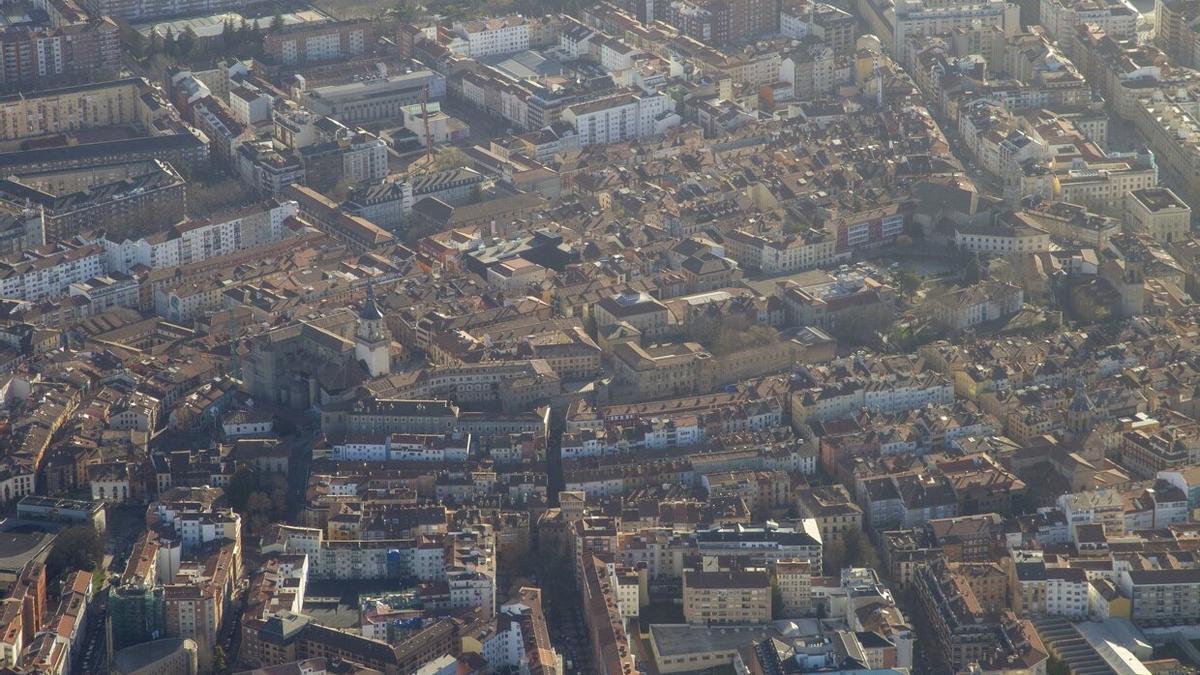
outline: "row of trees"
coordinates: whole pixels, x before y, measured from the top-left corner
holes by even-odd
[[[164,35],[152,30],[149,38],[134,30],[128,30],[125,36],[125,47],[131,55],[140,60],[165,56],[176,61],[184,61],[204,55],[236,57],[240,58],[260,55],[264,36],[268,30],[277,31],[285,27],[282,15],[276,14],[269,24],[256,20],[249,22],[243,18],[236,25],[232,18],[225,20],[220,40],[201,45],[198,36],[190,26],[178,34],[169,26]]]

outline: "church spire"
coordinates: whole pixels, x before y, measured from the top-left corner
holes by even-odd
[[[372,281],[368,280],[366,296],[358,314],[358,327],[355,342],[355,356],[366,365],[368,371],[372,377],[379,377],[390,372],[390,343],[391,337],[386,328],[383,315],[378,306]]]
[[[366,297],[359,314],[359,318],[364,321],[381,321],[383,317],[382,313],[379,309],[377,304],[372,280],[368,278]]]

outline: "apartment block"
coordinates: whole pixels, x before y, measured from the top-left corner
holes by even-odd
[[[1161,570],[1128,570],[1119,573],[1117,585],[1125,596],[1132,599],[1131,617],[1135,622],[1159,625],[1172,625],[1194,623],[1200,616],[1200,570],[1186,569],[1165,569]]]
[[[631,93],[619,94],[569,106],[563,111],[562,119],[575,127],[581,145],[618,143],[659,134],[680,123],[680,118],[674,113],[671,100],[664,94]]]
[[[120,67],[120,32],[118,26],[107,16],[92,20],[71,2],[62,2],[61,21],[39,21],[27,15],[14,14],[0,22],[0,89],[11,91],[22,89],[28,91],[41,87],[88,82],[104,75],[114,76]]]
[[[772,619],[772,604],[770,576],[766,569],[740,569],[736,571],[686,570],[683,576],[683,610],[685,621],[690,624],[710,625],[715,624],[764,624]]]
[[[272,31],[264,38],[263,49],[267,58],[277,64],[288,65],[305,64],[349,58],[361,55],[373,47],[378,37],[378,25],[368,20],[351,20],[289,26],[279,31]]]
[[[32,95],[19,94],[0,97],[0,140],[9,141],[93,128],[116,126],[143,122],[141,94],[150,84],[142,78],[129,78],[107,82],[79,85],[39,91]]]
[[[117,171],[126,175],[114,181],[90,183],[87,179],[97,173],[93,171],[53,172],[8,178],[0,181],[0,200],[18,208],[30,205],[40,206],[44,215],[45,238],[50,241],[60,241],[86,232],[91,233],[102,231],[115,238],[134,236],[151,226],[182,219],[186,203],[186,181],[169,163],[155,160],[147,163],[137,163]],[[59,192],[57,185],[79,185],[82,189]]]

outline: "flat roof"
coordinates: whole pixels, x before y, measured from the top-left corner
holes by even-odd
[[[781,635],[772,625],[723,626],[709,626],[678,624],[652,624],[649,628],[650,638],[658,655],[669,658],[688,655],[718,652],[733,652],[749,645],[753,642]]]
[[[1131,191],[1132,196],[1150,211],[1155,212],[1170,208],[1176,208],[1191,209],[1171,189],[1164,187],[1153,187]]]
[[[124,86],[139,85],[143,78],[135,77],[121,79],[102,82],[81,84],[51,89],[41,89],[28,93],[20,92],[0,97],[0,104],[30,99],[46,98],[65,95],[77,92],[92,91]]]
[[[398,91],[403,91],[422,86],[427,82],[435,81],[440,76],[432,70],[423,69],[407,73],[393,75],[383,78],[375,78],[346,83],[313,88],[307,92],[311,97],[319,99],[335,99],[347,97],[371,97],[385,95]]]
[[[37,531],[21,532],[15,531],[0,532],[0,572],[16,572],[50,548],[56,536],[52,533]]]
[[[104,507],[104,503],[100,501],[70,499],[36,495],[27,495],[18,502],[18,509],[23,506],[43,508],[53,508],[61,510],[94,511]]]
[[[244,21],[251,25],[257,23],[265,29],[274,21],[274,17],[257,17],[247,16],[235,11],[229,11],[198,16],[135,24],[132,28],[144,37],[149,37],[154,31],[163,36],[169,30],[178,37],[190,27],[199,37],[215,37],[221,35],[226,21],[231,21],[235,26]],[[330,21],[329,17],[314,10],[300,10],[280,14],[285,28],[305,24],[318,24]]]
[[[166,638],[132,645],[118,651],[113,656],[113,667],[118,672],[129,673],[138,672],[153,665],[177,652],[184,651],[197,651],[197,644],[189,638]]]

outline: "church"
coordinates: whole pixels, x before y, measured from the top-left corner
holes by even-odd
[[[376,298],[373,285],[368,285],[365,299],[357,312],[347,308],[317,318],[301,320],[270,330],[251,339],[243,363],[244,389],[256,399],[296,409],[317,408],[350,392],[366,381],[390,374],[393,359],[402,358],[402,348],[393,341]]]

